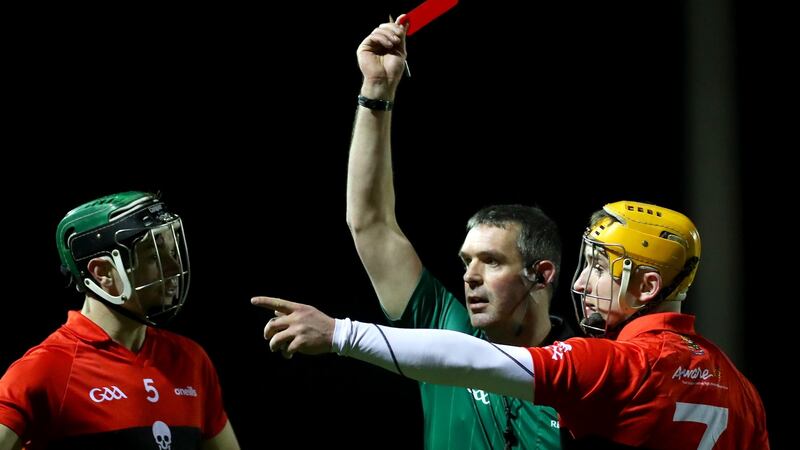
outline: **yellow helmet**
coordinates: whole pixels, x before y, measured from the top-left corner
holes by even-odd
[[[605,205],[603,210],[614,218],[605,217],[590,225],[584,237],[601,245],[617,258],[608,257],[610,261],[614,261],[611,268],[614,277],[621,277],[624,259],[630,259],[638,266],[645,266],[657,269],[662,277],[665,288],[662,300],[682,300],[694,280],[701,252],[701,243],[698,230],[689,218],[678,212],[651,204],[631,201],[621,201]]]

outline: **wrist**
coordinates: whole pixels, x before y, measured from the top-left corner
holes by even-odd
[[[392,87],[386,81],[378,82],[372,82],[364,81],[360,90],[360,95],[372,99],[377,99],[389,101],[394,101],[396,86]]]
[[[393,109],[394,103],[393,101],[380,99],[370,98],[360,94],[357,98],[357,101],[360,106],[373,110],[380,111],[390,111]]]

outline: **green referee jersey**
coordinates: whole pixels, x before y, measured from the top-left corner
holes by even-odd
[[[504,434],[510,416],[514,436],[516,441],[512,449],[561,449],[561,443],[557,415],[554,409],[529,402],[476,389],[446,386],[420,382],[420,387],[425,427],[425,448],[432,450],[451,449],[455,450],[486,449],[504,449],[506,445]],[[390,323],[394,326],[412,328],[431,328],[455,330],[483,338],[482,332],[471,326],[466,307],[424,268],[420,280],[401,319]]]

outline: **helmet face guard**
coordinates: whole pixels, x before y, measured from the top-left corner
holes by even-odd
[[[701,248],[699,234],[693,223],[684,215],[675,211],[649,204],[627,201],[622,201],[606,205],[603,209],[606,214],[593,221],[584,234],[579,264],[573,279],[572,292],[577,317],[584,331],[593,335],[602,335],[606,333],[606,322],[608,318],[597,312],[598,308],[608,314],[615,314],[610,308],[616,298],[620,307],[642,308],[639,314],[647,310],[641,306],[627,305],[625,301],[631,274],[641,268],[657,271],[662,276],[663,285],[658,298],[648,303],[650,309],[664,301],[682,301],[695,276]],[[610,276],[604,278],[612,285],[605,288],[592,285],[598,278],[598,270],[607,270]],[[576,283],[584,287],[581,291],[575,289]],[[587,303],[587,298],[591,299],[591,305]],[[615,281],[620,285],[617,289]]]
[[[622,306],[631,274],[632,264],[631,259],[626,256],[624,247],[617,244],[611,244],[607,245],[599,241],[583,236],[578,265],[572,281],[571,289],[576,316],[579,324],[585,334],[597,337],[605,336],[607,332],[607,324],[608,316],[616,313],[612,308],[615,298]],[[584,286],[582,290],[575,290],[576,285]],[[611,275],[601,279],[604,273]]]
[[[138,302],[143,312],[143,316],[133,313],[136,319],[150,325],[160,325],[172,318],[181,308],[186,299],[190,281],[189,258],[182,221],[178,216],[168,211],[163,203],[150,194],[132,192],[105,197],[86,204],[70,212],[58,226],[57,241],[62,262],[70,271],[79,291],[90,290],[116,309],[133,298]],[[87,264],[93,258],[106,258],[115,268],[122,282],[122,292],[113,296],[100,287],[88,271]]]
[[[164,225],[146,230],[141,239],[136,242],[130,253],[133,257],[132,264],[124,269],[144,311],[146,321],[151,324],[162,324],[174,317],[183,305],[186,299],[190,282],[188,252],[183,231],[182,221],[178,218]]]

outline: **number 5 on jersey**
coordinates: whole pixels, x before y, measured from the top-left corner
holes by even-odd
[[[159,399],[159,394],[157,390],[153,384],[154,383],[153,379],[147,378],[143,380],[144,385],[145,389],[148,393],[147,400],[153,403],[157,402]]]

